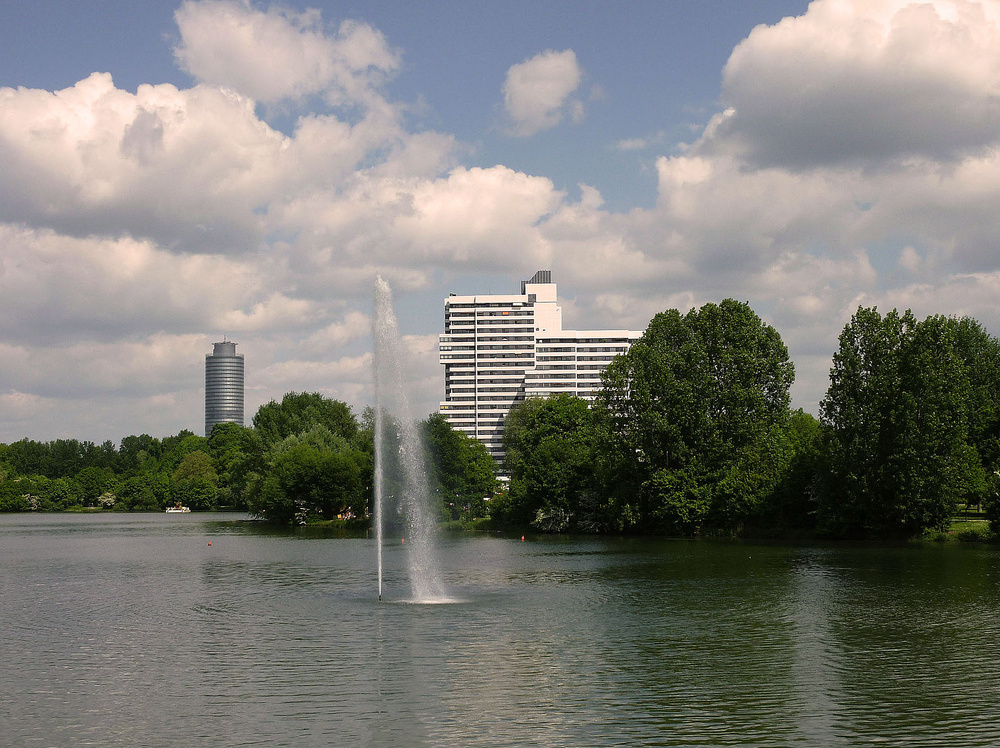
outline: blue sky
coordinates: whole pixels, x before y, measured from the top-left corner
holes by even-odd
[[[818,0],[814,2],[548,2],[539,4],[430,2],[265,3],[222,0],[135,3],[98,1],[5,3],[0,19],[0,440],[69,437],[116,440],[129,433],[171,434],[202,422],[202,357],[224,333],[248,356],[248,419],[259,404],[290,390],[319,390],[361,409],[370,399],[371,282],[376,272],[391,280],[412,353],[417,412],[434,410],[443,388],[435,347],[446,293],[510,292],[540,267],[553,269],[568,326],[643,328],[655,312],[734,297],[746,301],[781,333],[797,366],[794,403],[816,413],[839,332],[859,304],[978,317],[994,334],[1000,330],[997,197],[1000,190],[1000,11],[994,0]]]
[[[615,142],[637,138],[654,139],[662,149],[691,139],[716,111],[722,68],[732,50],[754,27],[805,11],[805,0],[721,0],[711,3],[562,0],[536,4],[499,2],[334,2],[291,5],[321,9],[325,21],[334,25],[344,18],[361,20],[379,29],[402,54],[402,69],[388,86],[392,99],[414,104],[413,124],[452,133],[471,147],[467,162],[488,166],[501,163],[517,170],[549,176],[561,189],[574,189],[580,181],[599,186],[611,206],[623,210],[654,202],[657,183],[647,155],[613,149]],[[74,85],[86,72],[109,71],[118,87],[134,92],[141,83],[168,83],[190,87],[194,79],[176,65],[172,49],[179,37],[173,18],[178,2],[44,0],[6,5],[0,29],[0,70],[2,85],[58,89]],[[586,119],[576,126],[529,139],[512,139],[499,132],[500,88],[508,67],[546,49],[574,49],[586,74],[586,85],[599,87],[599,99],[589,104]],[[267,121],[283,129],[294,125],[294,118],[274,113]]]

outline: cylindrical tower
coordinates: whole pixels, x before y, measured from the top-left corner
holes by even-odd
[[[242,426],[244,422],[244,356],[236,353],[236,342],[224,341],[214,343],[214,353],[205,357],[205,437],[211,436],[212,429],[216,423],[236,423]]]

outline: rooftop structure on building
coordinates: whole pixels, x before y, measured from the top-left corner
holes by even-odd
[[[236,342],[224,341],[214,343],[213,353],[205,355],[205,437],[211,436],[212,428],[219,423],[229,423],[244,424],[244,355],[236,353]]]
[[[504,455],[502,440],[504,420],[513,405],[528,397],[567,393],[592,401],[601,387],[601,374],[615,356],[625,352],[643,333],[626,330],[563,330],[562,315],[550,270],[540,270],[529,280],[521,282],[521,294],[460,296],[452,294],[445,300],[444,333],[440,337],[440,362],[445,368],[445,398],[440,404],[441,412],[453,428],[481,441],[496,460],[502,462]]]

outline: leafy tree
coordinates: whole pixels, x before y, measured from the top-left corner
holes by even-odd
[[[253,419],[254,429],[262,449],[260,462],[249,462],[243,474],[246,487],[247,504],[251,512],[274,522],[304,521],[311,516],[331,519],[348,508],[357,516],[366,516],[371,476],[371,456],[365,451],[366,437],[359,431],[357,419],[345,403],[327,398],[318,393],[289,392],[277,404],[274,400],[260,407]]]
[[[189,430],[183,430],[176,435],[168,437],[162,440],[162,446],[161,455],[157,464],[157,469],[172,474],[177,468],[187,454],[198,451],[209,452],[208,439],[204,437],[196,435]]]
[[[17,474],[24,475],[47,475],[50,471],[50,451],[47,445],[24,438],[7,446],[6,453],[6,460]]]
[[[359,503],[363,487],[362,471],[364,463],[363,456],[350,449],[337,450],[304,441],[293,444],[277,453],[258,493],[251,498],[251,510],[271,521],[285,524],[295,521],[303,522],[311,515],[331,520],[338,514]]]
[[[598,432],[603,435],[599,472],[608,501],[602,510],[614,528],[658,532],[697,532],[705,522],[730,528],[754,517],[779,482],[785,458],[780,437],[788,418],[789,390],[795,370],[778,332],[761,321],[748,305],[728,299],[717,305],[708,304],[683,316],[675,309],[656,315],[640,340],[608,366],[603,375],[604,388],[596,401]]]
[[[517,524],[534,523],[540,530],[565,531],[577,521],[582,497],[591,485],[594,473],[595,438],[591,413],[587,401],[567,394],[559,394],[544,398],[529,398],[513,407],[505,420],[504,443],[506,455],[505,466],[510,476],[509,494],[500,506],[501,520]]]
[[[370,483],[370,456],[356,448],[344,437],[333,433],[323,425],[316,425],[307,432],[291,436],[272,446],[265,457],[262,472],[253,478],[248,498],[250,512],[276,523],[303,522],[311,518],[331,519],[349,509],[355,516],[366,516],[368,497],[365,490]]]
[[[171,498],[173,502],[188,506],[193,509],[208,509],[217,506],[218,493],[217,488],[218,478],[213,466],[211,458],[207,452],[198,450],[186,453],[173,473],[173,485],[171,489]]]
[[[171,503],[180,504],[196,510],[202,510],[214,508],[217,504],[217,489],[214,483],[203,477],[195,477],[176,481],[171,487],[170,491]]]
[[[74,439],[67,440],[59,439],[47,445],[49,453],[46,468],[46,474],[54,478],[72,476],[85,467],[84,456],[81,443]]]
[[[899,386],[897,393],[899,409],[894,425],[896,440],[894,454],[889,466],[889,479],[896,482],[903,530],[917,532],[930,528],[946,529],[961,497],[982,487],[983,477],[978,456],[968,443],[968,419],[969,381],[964,364],[957,354],[953,328],[944,317],[930,317],[917,325],[902,347]]]
[[[262,441],[254,430],[230,423],[216,424],[208,441],[214,467],[218,475],[219,499],[221,504],[234,507],[246,507],[250,483],[255,475],[259,475],[263,468],[264,450]]]
[[[662,468],[654,471],[643,487],[648,498],[648,503],[644,510],[648,512],[646,521],[660,532],[675,535],[693,535],[700,531],[711,506],[712,487],[702,481],[702,477],[694,470]]]
[[[186,440],[195,436],[194,432],[188,429],[182,429],[178,434],[166,437],[161,440],[161,454],[164,454],[176,451],[181,444]]]
[[[327,398],[319,393],[291,392],[284,395],[280,404],[273,400],[259,408],[253,419],[253,426],[265,444],[273,444],[291,436],[303,433],[318,425],[322,425],[332,433],[349,440],[357,434],[358,423],[349,406],[342,402]]]
[[[184,480],[201,479],[217,485],[218,477],[212,463],[212,459],[208,453],[203,451],[194,451],[185,455],[174,472],[173,477],[174,481],[179,482]]]
[[[496,464],[482,443],[454,429],[441,414],[431,414],[421,425],[429,460],[431,490],[441,497],[442,505],[455,520],[465,511],[469,516],[482,516],[486,513],[483,498],[492,496],[496,489]]]
[[[118,455],[114,444],[107,442],[99,446],[91,442],[80,442],[74,439],[59,439],[52,442],[40,442],[24,439],[6,447],[7,462],[21,475],[42,475],[49,478],[71,477],[86,467],[107,468],[113,471],[117,469]]]
[[[976,359],[978,347],[993,348],[971,324],[934,316],[918,323],[909,311],[901,315],[895,310],[882,317],[875,308],[860,308],[845,328],[832,366],[830,387],[820,409],[826,430],[830,469],[820,509],[825,529],[836,533],[887,536],[912,535],[931,528],[945,528],[960,499],[985,493],[987,478],[977,444],[988,450],[988,422],[995,409],[983,389]]]
[[[60,511],[82,506],[83,502],[83,493],[78,483],[72,479],[64,478],[58,478],[50,483],[47,497],[52,511]]]
[[[157,460],[161,455],[162,446],[159,440],[147,434],[136,436],[132,435],[123,438],[120,444],[118,452],[119,458],[119,468],[122,473],[127,474],[140,472],[151,461]]]
[[[101,495],[107,492],[114,492],[116,485],[116,478],[112,470],[108,468],[100,468],[91,466],[83,469],[76,475],[74,481],[78,487],[85,506],[94,506]]]
[[[977,506],[1000,499],[1000,423],[1000,341],[988,334],[979,322],[968,317],[950,318],[944,321],[953,329],[955,352],[963,362],[968,382],[966,406],[968,421],[968,444],[978,458],[981,466],[981,474],[970,480],[964,488],[965,492],[961,499],[965,504]]]
[[[118,453],[115,445],[111,440],[107,440],[99,446],[94,448],[91,453],[89,464],[109,469],[116,473],[118,468]]]
[[[0,512],[21,512],[30,511],[31,507],[28,499],[22,488],[15,480],[9,479],[4,481],[0,482]]]
[[[776,531],[799,530],[813,530],[816,526],[818,486],[819,477],[826,470],[823,443],[823,429],[820,421],[810,414],[799,409],[791,413],[784,433],[787,461],[777,490],[773,492],[763,508],[762,522],[765,527]]]
[[[162,510],[169,497],[169,485],[161,488],[155,480],[149,475],[129,477],[121,483],[118,493],[119,501],[116,508],[120,505],[125,511],[149,511]]]

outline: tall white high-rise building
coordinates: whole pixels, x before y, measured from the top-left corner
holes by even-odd
[[[625,352],[643,333],[626,330],[562,330],[562,308],[557,304],[556,285],[551,279],[551,271],[543,270],[521,284],[521,293],[516,295],[449,296],[445,301],[444,332],[440,337],[440,362],[445,368],[445,398],[440,404],[441,413],[454,428],[480,440],[495,459],[502,461],[504,454],[502,442],[504,418],[514,404],[530,396],[545,396],[563,392],[592,400],[600,388],[601,373],[615,356]]]

